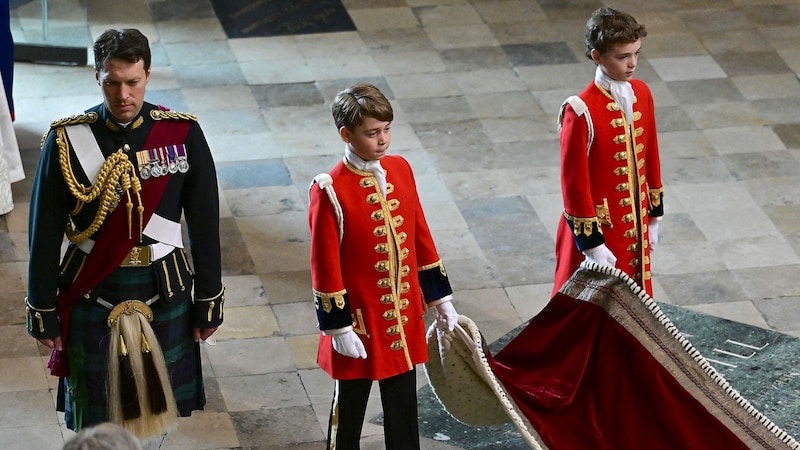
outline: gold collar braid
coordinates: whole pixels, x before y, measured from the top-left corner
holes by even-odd
[[[131,239],[133,201],[132,194],[136,196],[138,205],[137,210],[139,218],[139,241],[142,237],[144,208],[141,199],[141,183],[137,176],[133,165],[121,149],[108,157],[101,167],[93,184],[87,187],[81,184],[76,178],[71,166],[70,151],[65,127],[56,128],[57,136],[56,142],[59,148],[59,161],[62,172],[71,194],[78,200],[76,207],[69,214],[74,217],[86,204],[100,197],[100,204],[96,214],[90,225],[80,233],[72,222],[68,220],[66,234],[70,241],[77,243],[83,241],[97,232],[105,220],[109,212],[114,210],[121,199],[123,191],[127,197],[128,238]]]

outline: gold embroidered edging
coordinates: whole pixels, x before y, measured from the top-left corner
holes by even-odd
[[[421,266],[418,267],[418,271],[423,271],[431,269],[436,268],[438,267],[441,274],[445,276],[447,275],[446,270],[441,260],[439,260],[434,263]]]
[[[564,211],[563,213],[564,217],[573,223],[573,232],[576,236],[582,233],[587,236],[591,236],[593,233],[593,225],[597,224],[597,228],[600,234],[602,234],[602,229],[600,225],[599,219],[597,217],[585,218],[579,218],[571,215]]]
[[[656,189],[649,189],[650,200],[652,207],[656,208],[661,205],[661,200],[663,196],[663,188],[658,188]]]
[[[51,313],[56,311],[56,308],[46,308],[48,309],[37,308],[31,305],[27,296],[24,299],[26,307],[26,316],[27,328],[29,331],[33,331],[34,321],[38,322],[39,328],[39,332],[44,334],[44,321],[41,313]]]
[[[211,301],[216,299],[223,295],[225,288],[224,284],[219,292],[219,293],[211,297],[203,298],[196,298],[195,301]]]
[[[98,117],[97,113],[93,112],[83,114],[79,115],[74,115],[58,119],[51,122],[50,127],[53,128],[72,125],[88,123],[93,123],[97,121]]]
[[[320,292],[312,289],[314,297],[314,305],[317,310],[321,309],[326,313],[330,313],[333,309],[334,304],[338,309],[343,310],[347,307],[347,303],[345,299],[346,290],[342,290],[332,294]]]
[[[157,110],[151,110],[150,114],[151,118],[155,120],[185,120],[197,122],[198,118],[194,115],[191,114],[173,111]]]

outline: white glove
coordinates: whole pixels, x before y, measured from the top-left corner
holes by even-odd
[[[614,267],[617,259],[604,243],[599,246],[589,249],[582,251],[587,260],[591,261],[601,265],[605,265],[609,266]]]
[[[437,314],[436,315],[436,324],[438,329],[442,331],[453,331],[458,321],[458,315],[451,301],[440,303],[435,306]]]
[[[367,358],[367,354],[363,343],[350,325],[350,327],[341,328],[341,332],[333,331],[332,339],[333,349],[342,355],[354,358]]]
[[[650,247],[649,248],[652,253],[659,241],[658,227],[658,223],[661,219],[661,217],[649,217],[648,228],[649,243]]]

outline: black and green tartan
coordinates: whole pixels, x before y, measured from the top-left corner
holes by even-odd
[[[72,311],[68,346],[69,377],[60,379],[59,400],[59,410],[64,411],[67,426],[74,430],[107,421],[106,382],[108,375],[108,347],[110,331],[106,323],[110,310],[94,301],[85,300],[77,303]],[[168,303],[160,299],[150,305],[154,318],[151,325],[164,354],[172,388],[180,416],[190,416],[193,410],[203,409],[205,401],[199,346],[194,340],[191,318],[191,298],[184,295],[181,299]],[[128,300],[146,300],[156,295],[157,283],[152,268],[121,268],[113,272],[98,289],[100,297],[113,304]]]

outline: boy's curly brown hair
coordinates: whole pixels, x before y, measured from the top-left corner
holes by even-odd
[[[646,36],[647,32],[644,25],[638,23],[634,17],[629,14],[610,8],[605,7],[595,10],[587,22],[585,34],[586,56],[591,59],[591,51],[595,50],[602,55],[611,49],[614,45],[622,43],[632,43]]]

